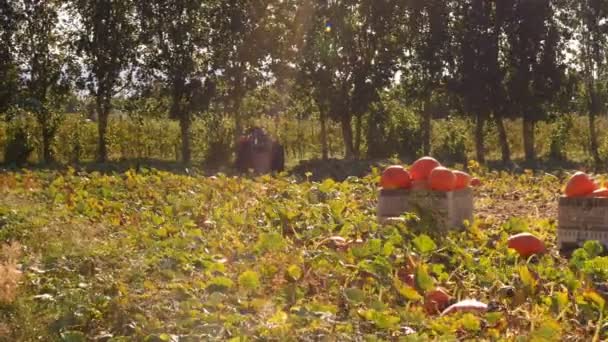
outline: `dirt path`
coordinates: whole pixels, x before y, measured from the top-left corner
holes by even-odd
[[[483,219],[491,217],[500,221],[504,222],[513,217],[544,219],[557,219],[557,197],[554,201],[534,200],[527,199],[515,192],[511,194],[501,196],[496,194],[486,193],[481,191],[476,194],[475,201],[475,214],[479,217]]]

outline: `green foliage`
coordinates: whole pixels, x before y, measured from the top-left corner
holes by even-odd
[[[97,128],[88,120],[84,116],[73,114],[67,117],[59,128],[57,134],[56,152],[55,156],[58,161],[75,164],[94,158],[96,152],[97,136]],[[159,139],[158,135],[155,139]]]
[[[260,252],[279,251],[286,247],[286,243],[280,234],[276,233],[265,233],[260,235],[259,239],[255,246],[255,250]]]
[[[573,117],[570,115],[560,115],[557,119],[553,128],[550,135],[549,148],[549,156],[554,159],[559,160],[566,160],[566,153],[568,149],[569,142],[569,138],[573,127]]]
[[[20,241],[25,254],[14,261],[22,266],[23,277],[8,315],[0,313],[1,322],[15,332],[14,340],[92,340],[107,330],[116,340],[127,340],[224,339],[246,336],[253,339],[277,338],[283,340],[295,335],[314,340],[321,333],[334,340],[362,339],[389,340],[393,335],[414,340],[453,340],[460,335],[488,341],[512,333],[532,339],[591,339],[594,333],[586,329],[590,320],[597,321],[605,308],[602,284],[607,281],[607,262],[601,244],[589,241],[568,260],[553,253],[555,246],[554,225],[523,210],[529,198],[498,208],[508,194],[519,191],[546,205],[553,203],[564,179],[543,175],[476,172],[483,181],[478,209],[491,214],[486,218],[479,217],[470,229],[429,236],[402,224],[379,226],[374,213],[375,175],[345,181],[297,182],[289,178],[238,179],[219,175],[215,178],[181,176],[155,170],[109,175],[69,171],[7,172],[0,174],[0,241]],[[440,316],[425,311],[425,295],[439,285],[455,299],[473,298],[488,303],[500,303],[486,314],[470,313]],[[529,261],[517,257],[506,249],[507,235],[527,230],[544,239],[552,254]],[[322,192],[326,197],[305,196],[312,192]],[[598,333],[600,340],[608,337],[602,330]]]
[[[31,154],[34,150],[34,138],[32,135],[33,118],[25,113],[21,113],[11,119],[7,126],[6,134],[7,134],[4,151],[4,162],[8,164],[13,164],[20,167],[24,165],[29,159]]]
[[[412,241],[414,245],[418,252],[422,254],[427,254],[430,252],[434,251],[437,247],[433,240],[428,236],[424,234],[421,234]]]
[[[257,289],[260,285],[260,281],[259,276],[256,272],[252,271],[246,271],[240,275],[238,279],[238,282],[240,286],[249,291],[252,291]]]
[[[598,241],[587,241],[582,248],[575,250],[570,261],[570,265],[581,271],[584,274],[592,278],[596,281],[608,281],[608,257],[599,256],[604,252],[604,246]]]
[[[210,113],[206,113],[195,126],[193,132],[195,137],[197,137],[194,141],[194,145],[198,147],[204,146],[205,148],[202,157],[205,164],[211,166],[227,165],[231,160],[233,148],[233,142],[234,130],[228,118]]]
[[[394,91],[383,95],[381,103],[374,105],[368,117],[367,128],[368,157],[373,158],[385,158],[397,155],[405,159],[413,160],[420,153],[422,146],[422,134],[419,117],[411,110],[403,105],[400,101],[399,97],[403,95],[401,91]]]
[[[467,140],[467,132],[470,130],[466,122],[467,121],[457,120],[451,116],[443,122],[441,126],[437,128],[441,133],[441,136],[437,138],[438,144],[433,147],[433,154],[437,159],[445,162],[460,163],[466,163],[468,159],[468,153],[466,144]]]

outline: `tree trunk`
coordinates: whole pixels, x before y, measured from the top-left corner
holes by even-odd
[[[48,126],[47,128],[48,122],[46,126],[45,124],[42,129],[43,151],[43,156],[44,162],[45,164],[49,164],[53,162],[53,158],[51,146],[53,135],[50,128]]]
[[[107,145],[107,136],[106,138],[107,131],[109,112],[110,108],[109,105],[103,105],[104,100],[98,97],[97,102],[97,108],[98,130],[98,149],[97,160],[99,163],[103,163],[107,162],[108,158]]]
[[[501,146],[502,162],[505,164],[511,164],[511,153],[509,144],[508,140],[508,136],[504,124],[504,122],[501,115],[495,115],[495,119],[499,135],[499,139]]]
[[[350,115],[346,114],[347,115],[342,115],[341,120],[342,131],[343,135],[343,139],[345,151],[345,159],[349,160],[354,158],[353,132],[351,123],[352,119]]]
[[[528,162],[533,162],[536,160],[535,149],[535,122],[526,116],[525,115],[523,122],[523,140],[524,144],[525,160]]]
[[[185,108],[189,108],[183,102],[185,95],[185,81],[179,77],[174,77],[172,84],[172,100],[170,112],[170,117],[174,119],[178,119],[179,121],[181,137],[181,146],[180,150],[181,154],[181,161],[184,165],[188,165],[191,161],[190,136],[190,127],[191,123],[190,118],[190,112]],[[178,148],[176,145],[176,152]]]
[[[235,99],[233,104],[233,108],[232,108],[235,127],[235,140],[237,143],[239,139],[243,132],[242,121],[240,113],[240,105],[236,99]]]
[[[180,113],[180,126],[182,143],[181,146],[182,164],[186,165],[190,164],[191,160],[190,132],[190,128],[191,122],[189,113]]]
[[[51,118],[49,112],[47,112],[46,108],[42,108],[36,112],[36,116],[37,122],[41,129],[42,139],[42,160],[45,164],[49,164],[53,162],[53,159],[51,147],[52,140],[54,133],[50,125]]]
[[[240,66],[235,70],[234,78],[235,76],[235,81],[234,88],[232,94],[232,112],[234,118],[235,130],[235,142],[239,142],[238,141],[243,132],[243,126],[242,119],[240,111],[241,104],[241,100],[244,96],[243,92],[242,79],[243,71]]]
[[[601,160],[598,149],[598,143],[596,122],[596,118],[600,112],[600,105],[598,97],[596,90],[592,88],[590,92],[590,96],[589,125],[589,130],[590,144],[591,152],[594,160],[595,168],[600,168]]]
[[[354,155],[355,159],[359,159],[360,155],[361,148],[362,132],[362,115],[357,115],[355,118],[355,134],[354,151]]]
[[[477,161],[481,164],[485,164],[485,156],[484,135],[484,131],[485,119],[484,114],[478,111],[477,115],[475,135],[476,153],[477,157]]]
[[[426,99],[422,111],[422,120],[421,124],[422,134],[422,143],[423,151],[424,155],[431,155],[431,134],[432,116],[432,112],[430,106],[430,99]]]
[[[322,159],[324,160],[328,160],[328,143],[327,130],[326,123],[327,125],[326,115],[322,112],[321,111],[320,118],[321,133],[320,131],[321,138],[322,154]]]

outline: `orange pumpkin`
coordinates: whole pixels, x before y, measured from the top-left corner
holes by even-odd
[[[410,168],[411,180],[416,181],[427,180],[432,170],[437,167],[442,165],[435,159],[431,157],[423,157],[414,162]]]
[[[456,177],[456,183],[454,189],[457,190],[464,189],[470,186],[471,184],[472,179],[470,175],[468,173],[460,171],[454,171],[454,173]]]
[[[439,166],[432,170],[429,176],[429,188],[436,191],[450,191],[454,190],[456,183],[456,175],[452,171],[447,168]]]
[[[406,189],[411,187],[411,181],[409,172],[401,166],[397,165],[393,165],[385,169],[381,177],[380,185],[384,189]]]
[[[565,195],[568,197],[581,197],[589,195],[593,193],[598,187],[596,183],[591,179],[588,174],[579,171],[574,174],[569,180],[566,186],[565,191]]]
[[[440,287],[438,287],[426,293],[425,297],[424,306],[428,314],[434,314],[439,313],[445,309],[448,305],[451,299],[451,297],[446,290]]]
[[[537,254],[542,254],[546,249],[544,243],[540,239],[533,235],[529,233],[522,233],[511,236],[508,240],[508,247],[517,251],[521,256],[526,258],[532,255]]]
[[[608,188],[603,187],[596,190],[590,195],[593,197],[608,197]]]

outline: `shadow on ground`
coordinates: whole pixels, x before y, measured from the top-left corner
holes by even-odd
[[[180,162],[152,159],[135,159],[131,160],[112,161],[104,163],[92,162],[86,162],[74,164],[29,164],[22,167],[17,167],[14,165],[4,165],[0,164],[0,172],[5,171],[21,171],[25,170],[36,171],[57,171],[62,172],[67,171],[70,167],[81,172],[98,172],[102,174],[118,174],[123,173],[129,170],[142,171],[145,169],[153,169],[176,174],[187,175],[210,176],[221,172],[228,175],[237,175],[236,170],[228,166],[208,166],[198,163],[192,163],[187,166]]]
[[[146,169],[152,169],[184,175],[205,176],[210,176],[222,173],[228,176],[236,176],[240,174],[230,165],[205,165],[198,163],[193,163],[187,166],[179,162],[153,159],[135,159],[131,160],[114,161],[105,163],[89,162],[70,165],[59,164],[43,165],[28,165],[19,168],[12,165],[0,165],[0,172],[7,171],[21,171],[25,170],[36,171],[66,171],[70,167],[82,172],[98,172],[102,174],[120,174],[129,170],[142,171]],[[363,177],[371,173],[374,167],[382,169],[393,162],[388,159],[356,160],[332,159],[325,160],[317,159],[301,161],[286,173],[301,180],[308,178],[314,181],[321,181],[327,179],[331,179],[342,182],[350,176]],[[505,171],[515,173],[522,173],[527,169],[553,173],[560,173],[567,170],[597,171],[587,165],[570,161],[562,161],[546,159],[531,163],[527,163],[521,160],[516,160],[507,164],[500,161],[488,161],[485,166],[492,171]],[[466,170],[466,163],[454,163],[446,162],[446,166]],[[601,169],[606,171],[606,166]],[[405,161],[406,164],[412,161]]]
[[[306,178],[307,173],[311,173],[310,179],[316,181],[323,180],[329,178],[339,181],[343,181],[350,176],[362,177],[371,173],[373,167],[381,169],[393,163],[388,159],[364,160],[354,160],[332,159],[325,160],[316,159],[302,161],[289,172],[299,178]],[[501,161],[488,161],[485,166],[491,171],[504,171],[519,174],[525,172],[525,170],[532,170],[545,172],[559,174],[565,171],[578,170],[589,172],[595,171],[592,168],[582,163],[578,163],[569,161],[546,159],[542,159],[532,163],[526,162],[522,160],[515,160],[509,163],[504,163]],[[444,162],[445,166],[462,170],[467,171],[467,164],[462,162]],[[413,161],[406,161],[407,164]]]

